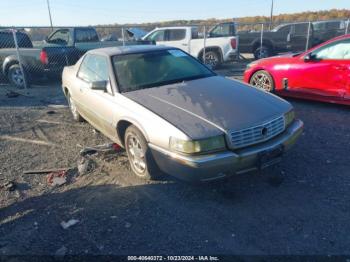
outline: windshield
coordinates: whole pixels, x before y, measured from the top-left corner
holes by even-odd
[[[193,58],[180,50],[174,49],[169,49],[167,50],[160,50],[143,53],[140,53],[114,56],[112,59],[114,66],[114,70],[118,81],[118,85],[120,92],[128,92],[141,89],[148,88],[185,81],[208,77],[215,75],[213,72]]]

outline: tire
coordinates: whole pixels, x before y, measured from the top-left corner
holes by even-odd
[[[74,120],[77,122],[83,122],[84,120],[78,111],[77,107],[76,107],[75,103],[72,99],[69,92],[67,94],[67,99],[69,106],[71,112]]]
[[[130,125],[126,130],[124,140],[125,147],[128,157],[131,169],[136,176],[145,180],[155,180],[160,179],[161,173],[157,165],[149,148],[146,140],[142,133],[134,125]]]
[[[254,86],[267,92],[274,92],[275,88],[275,86],[273,78],[268,72],[264,70],[260,70],[260,71],[255,72],[251,77],[249,81],[250,85]]]
[[[266,58],[272,56],[272,51],[270,47],[266,46],[263,45],[261,48],[260,46],[255,49],[254,54],[255,59],[259,59]]]
[[[205,56],[205,61],[203,61],[203,54],[202,52],[201,58],[202,62],[210,66],[214,69],[218,68],[221,64],[222,63],[220,54],[216,51],[206,51]]]
[[[12,64],[8,70],[7,75],[8,80],[10,83],[11,84],[21,89],[25,87],[25,79],[29,84],[29,78],[27,73],[25,71],[24,73],[24,77],[19,64]]]

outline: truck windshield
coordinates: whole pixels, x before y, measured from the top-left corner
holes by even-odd
[[[195,59],[178,49],[168,49],[166,50],[159,50],[148,52],[113,56],[112,60],[114,65],[114,70],[117,77],[119,90],[123,93],[137,90],[186,81],[213,76],[216,74],[214,73]]]

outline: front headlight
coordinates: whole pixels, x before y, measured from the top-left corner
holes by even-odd
[[[295,118],[295,114],[294,110],[291,110],[284,115],[285,121],[285,126],[287,127],[293,122]]]
[[[187,154],[203,153],[204,152],[217,151],[225,149],[226,145],[225,144],[225,140],[224,136],[216,136],[218,137],[213,137],[208,139],[196,140],[184,140],[173,137],[170,138],[170,148],[175,151]]]

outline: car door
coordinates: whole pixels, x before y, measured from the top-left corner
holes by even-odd
[[[144,40],[148,41],[152,41],[156,43],[158,45],[164,45],[165,38],[165,34],[166,30],[164,29],[157,29],[148,35]]]
[[[55,44],[59,45],[66,46],[71,42],[70,36],[70,32],[69,29],[59,29],[61,30],[57,30],[56,32],[49,36],[48,40],[47,38],[47,43],[51,44]]]
[[[170,29],[166,30],[165,40],[164,45],[170,46],[171,47],[175,47],[184,50],[185,52],[189,52],[190,46],[190,41],[191,37],[189,34],[187,37],[187,30],[183,28],[179,29]],[[188,30],[188,33],[190,33],[190,30]]]
[[[290,39],[291,27],[292,27],[289,23],[288,25],[284,25],[280,26],[276,29],[275,30],[277,31],[267,32],[266,32],[264,37],[267,39],[271,38],[274,42],[274,46],[275,52],[285,52],[291,49],[290,44]]]
[[[101,55],[91,54],[87,54],[84,59],[79,69],[77,77],[80,87],[79,101],[77,101],[77,105],[79,105],[79,111],[83,116],[88,121],[97,129],[107,136],[111,137],[115,137],[116,133],[116,129],[113,123],[114,111],[114,92],[112,89],[110,81],[110,70],[109,61],[107,57]],[[106,90],[94,90],[90,88],[91,84],[97,81],[106,81]]]
[[[318,95],[333,97],[338,97],[342,98],[349,95],[350,64],[350,38],[346,39],[342,39],[322,46],[303,57],[308,59],[300,61],[299,69],[296,75],[297,79],[295,83],[299,91],[301,91]]]
[[[308,23],[298,23],[300,24],[295,24],[291,27],[291,31],[289,37],[289,50],[293,52],[303,51],[306,50],[306,47],[308,35],[309,25]],[[313,40],[312,32],[313,32],[311,27],[310,26],[309,44],[307,50],[312,44],[312,38]]]

